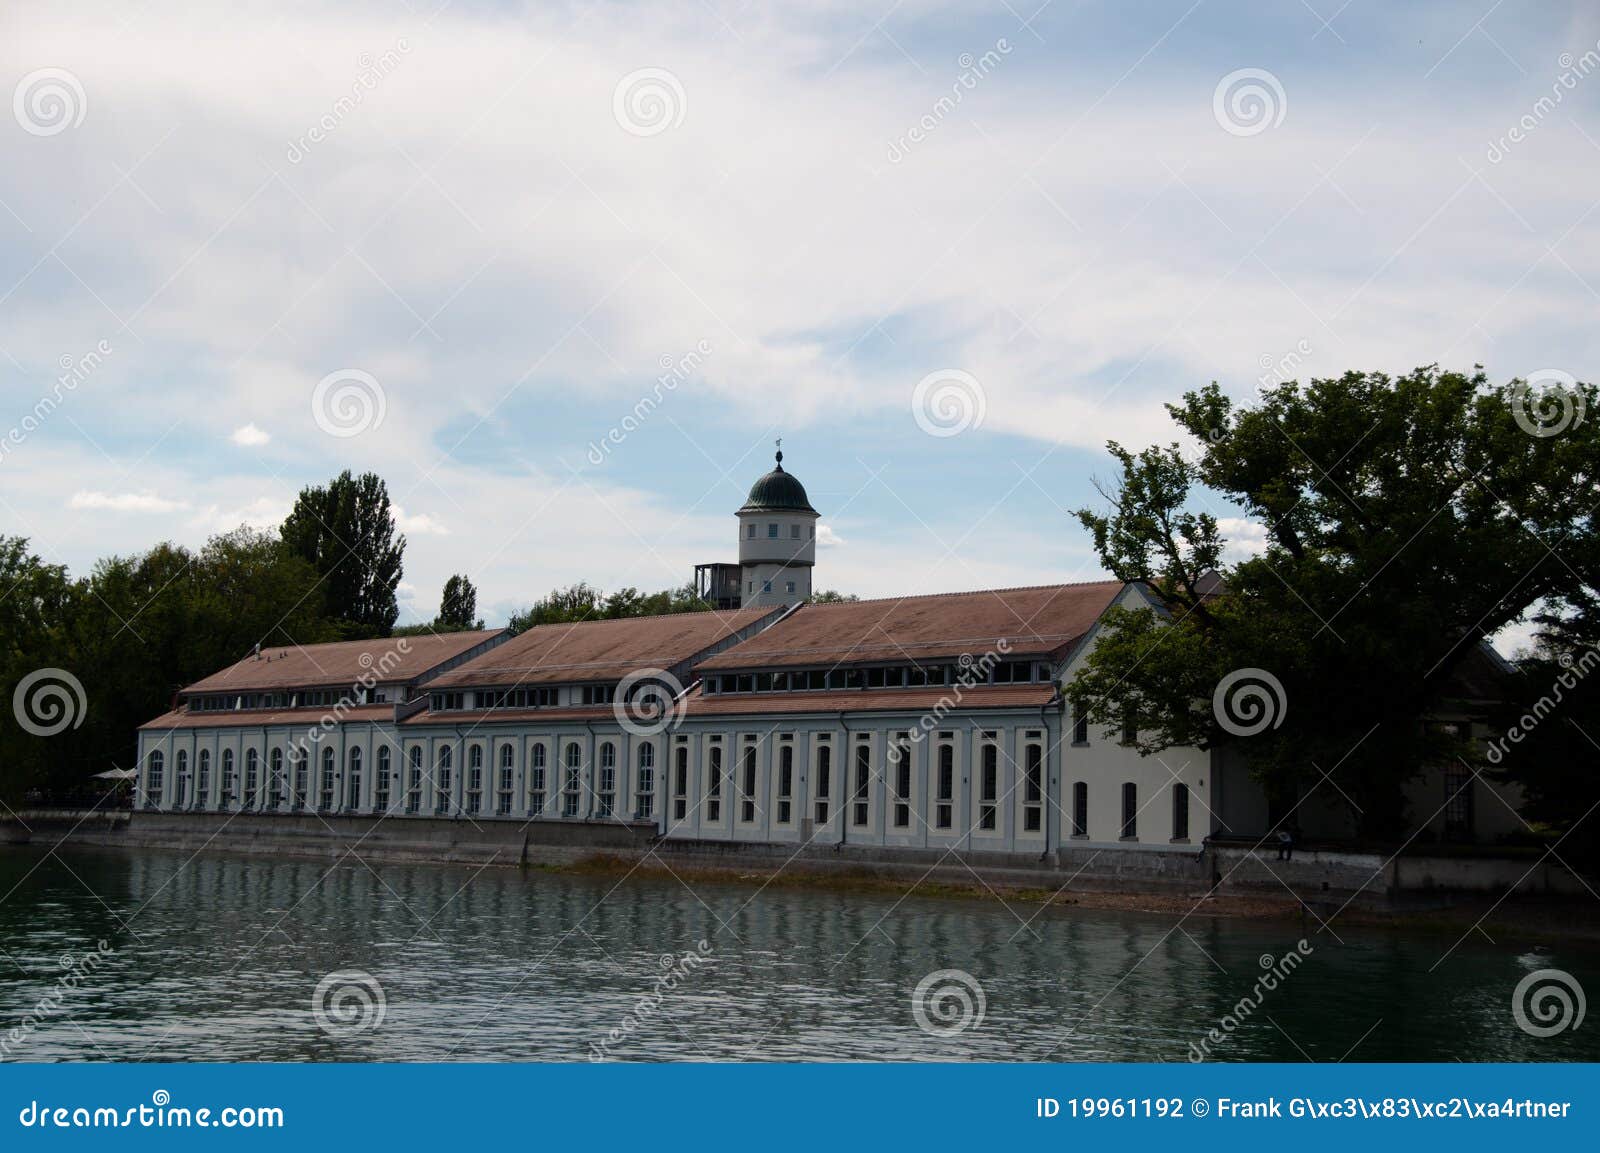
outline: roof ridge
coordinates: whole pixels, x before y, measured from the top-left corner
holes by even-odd
[[[904,595],[895,595],[873,598],[863,598],[853,601],[804,602],[802,607],[819,609],[852,605],[880,603],[887,601],[899,602],[934,599],[945,599],[963,596],[992,595],[1004,593],[1085,587],[1096,585],[1120,585],[1127,583],[1115,578],[1108,578],[1103,580],[1048,583],[1029,585]]]
[[[713,608],[680,612],[655,613],[621,617],[602,617],[584,618],[572,621],[552,621],[530,626],[517,635],[524,636],[536,629],[559,627],[571,628],[578,625],[613,624],[674,618],[685,618],[712,615],[735,615],[760,608],[776,611],[784,607],[780,605],[767,606],[749,606],[736,609],[721,609]]]

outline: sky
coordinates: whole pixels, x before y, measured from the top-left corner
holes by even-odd
[[[470,575],[489,623],[572,581],[655,589],[687,582],[695,563],[736,559],[734,510],[771,462],[775,438],[822,515],[816,586],[873,596],[1095,579],[1100,566],[1071,509],[1100,504],[1108,438],[1135,448],[1179,438],[1162,405],[1212,380],[1242,399],[1270,379],[1481,364],[1498,381],[1554,368],[1588,380],[1600,345],[1600,6],[1579,3],[1159,2],[572,3],[117,3],[9,0],[0,11],[0,197],[0,529],[81,574],[100,557],[282,520],[298,490],[348,468],[384,476],[407,538],[401,621],[431,619],[450,573]],[[1217,503],[1236,556],[1260,542],[1261,528]]]

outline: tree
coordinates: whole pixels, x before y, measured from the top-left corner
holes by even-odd
[[[282,540],[293,553],[310,562],[317,574],[329,615],[343,622],[345,635],[355,638],[388,635],[398,614],[396,590],[401,578],[405,538],[397,535],[385,483],[374,473],[365,473],[356,479],[347,469],[325,486],[304,487],[280,530]]]
[[[477,591],[468,577],[457,574],[450,577],[444,587],[439,613],[434,626],[439,631],[461,631],[483,627],[483,621],[477,618]]]
[[[1111,511],[1079,510],[1105,566],[1119,579],[1142,582],[1157,611],[1113,610],[1080,678],[1065,689],[1075,709],[1113,733],[1132,720],[1141,752],[1235,740],[1271,795],[1287,799],[1332,779],[1368,837],[1391,837],[1405,820],[1402,787],[1425,763],[1475,755],[1472,747],[1424,721],[1458,696],[1457,673],[1487,637],[1537,606],[1580,595],[1584,582],[1565,555],[1592,556],[1600,441],[1595,420],[1577,420],[1557,436],[1530,432],[1529,412],[1595,410],[1595,389],[1590,385],[1490,386],[1483,374],[1446,373],[1431,365],[1398,378],[1368,372],[1267,388],[1255,405],[1237,405],[1212,383],[1167,410],[1201,448],[1190,457],[1177,444],[1133,454],[1111,443],[1121,474],[1104,491]],[[1241,507],[1267,531],[1261,554],[1225,566],[1217,517],[1193,507],[1202,486]],[[1246,737],[1250,719],[1228,713],[1233,674],[1264,683],[1271,694],[1271,722]]]
[[[586,582],[579,582],[564,589],[556,589],[529,608],[511,616],[508,627],[514,634],[541,624],[566,623],[597,619],[615,619],[711,610],[712,606],[699,597],[692,582],[648,595],[631,586],[606,595]]]
[[[860,600],[859,596],[852,594],[845,594],[835,590],[822,590],[811,596],[811,602],[819,604],[826,603],[833,603],[856,602]]]

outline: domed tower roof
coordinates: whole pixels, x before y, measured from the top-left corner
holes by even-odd
[[[820,516],[810,504],[804,487],[798,479],[784,470],[782,465],[783,455],[780,449],[776,454],[776,464],[774,469],[758,479],[751,488],[746,503],[739,509],[739,513],[788,511],[809,513]]]

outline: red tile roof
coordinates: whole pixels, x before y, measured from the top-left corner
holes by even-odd
[[[783,610],[778,606],[726,611],[714,611],[543,625],[531,628],[494,649],[433,680],[429,688],[534,684],[582,681],[616,681],[643,667],[669,669]]]
[[[187,693],[242,692],[328,686],[350,686],[369,673],[377,678],[374,684],[404,683],[492,638],[505,630],[496,629],[283,647],[263,648],[259,658],[253,654],[183,690]]]
[[[1038,709],[1055,699],[1055,687],[1047,684],[997,686],[975,686],[964,691],[958,700],[953,687],[722,695],[704,695],[698,688],[687,701],[686,717],[693,718],[717,716],[816,713],[909,712],[932,713],[944,702],[941,712],[1007,708],[1014,709]]]
[[[194,713],[181,709],[171,711],[141,726],[143,730],[195,729],[229,727],[254,728],[264,726],[288,726],[308,728],[315,726],[325,717],[334,714],[330,708],[202,712]],[[390,704],[349,706],[338,714],[346,722],[393,721],[395,705]]]
[[[853,602],[806,605],[781,622],[742,643],[697,664],[697,671],[791,667],[818,667],[947,659],[996,651],[1002,638],[1008,643],[1008,655],[1060,657],[1086,633],[1124,587],[1118,580],[1006,589]]]

